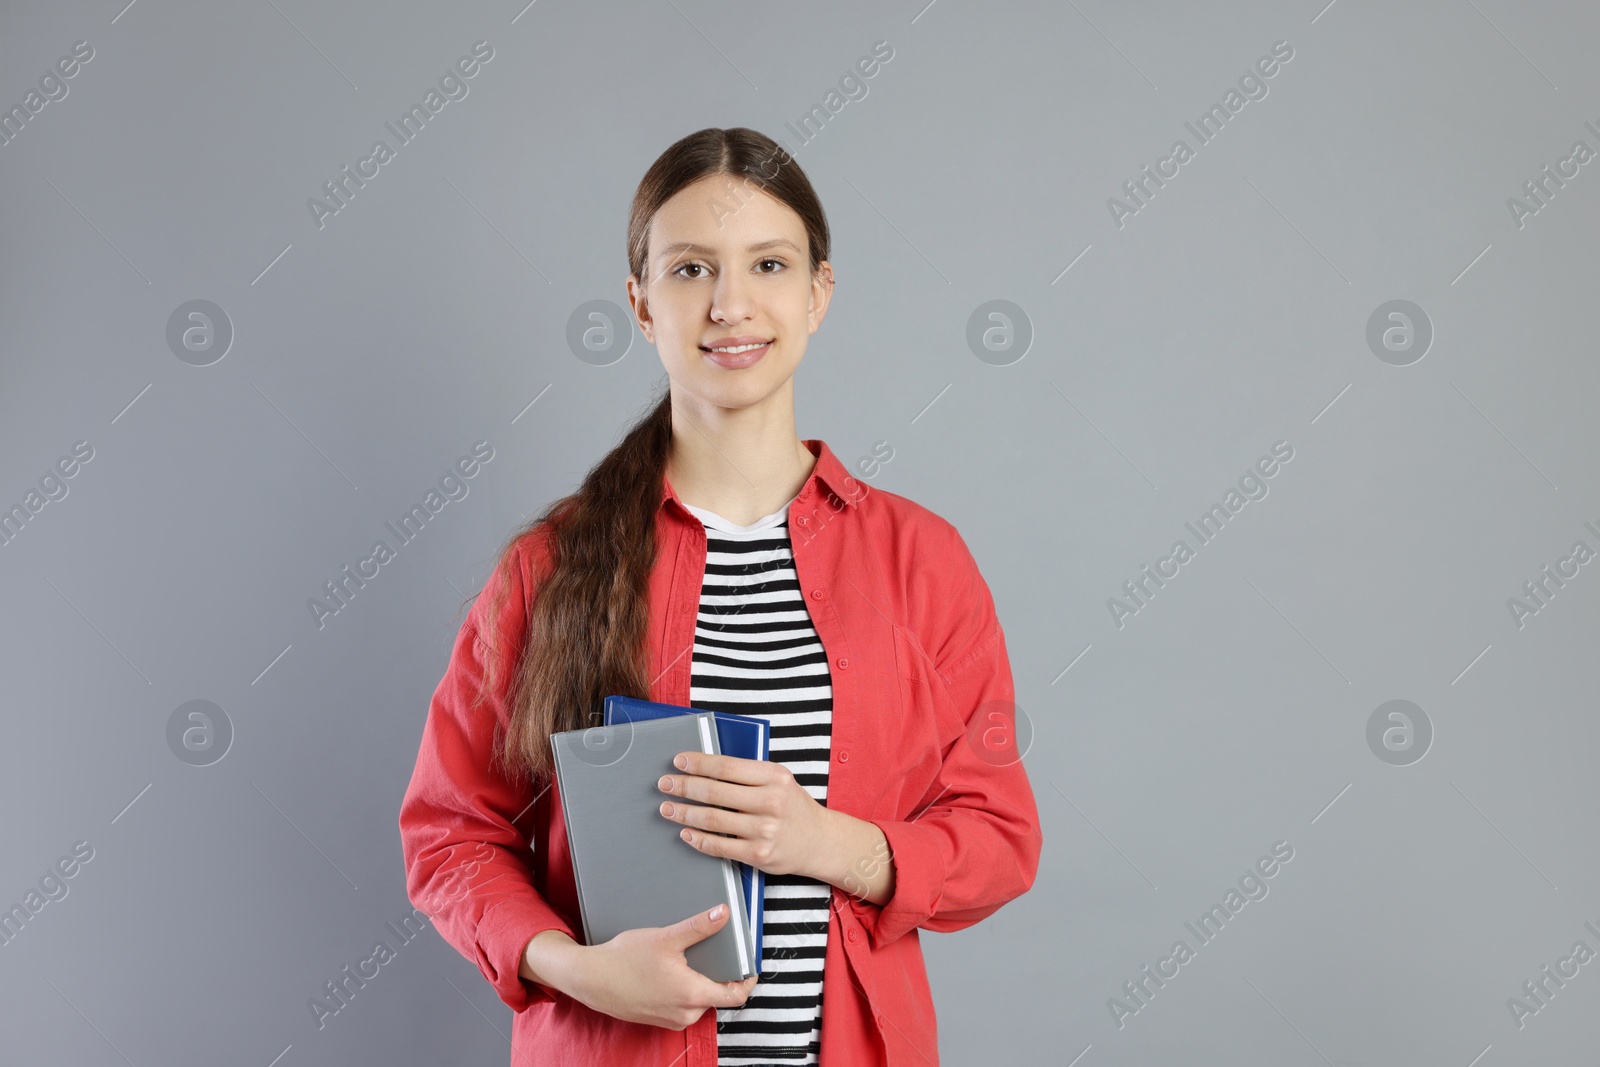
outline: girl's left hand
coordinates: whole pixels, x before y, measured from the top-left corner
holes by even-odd
[[[687,827],[679,835],[700,852],[748,864],[772,875],[796,873],[815,877],[811,868],[827,854],[829,810],[813,798],[784,764],[690,751],[678,754],[674,761],[680,772],[662,777],[658,788],[672,797],[660,809],[664,816]]]

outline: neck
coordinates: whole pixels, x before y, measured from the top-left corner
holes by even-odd
[[[709,510],[738,525],[747,525],[777,510],[801,490],[817,459],[795,433],[791,409],[787,418],[756,419],[733,417],[706,421],[674,404],[672,444],[665,475],[682,502]],[[732,416],[751,414],[747,411],[725,413]]]

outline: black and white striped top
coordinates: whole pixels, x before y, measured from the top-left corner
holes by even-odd
[[[690,705],[701,710],[727,711],[766,718],[771,725],[771,760],[785,764],[814,799],[826,804],[833,702],[826,655],[803,601],[791,549],[785,506],[748,526],[738,527],[712,512],[685,504],[707,529],[707,557],[692,654]],[[827,937],[831,886],[799,875],[765,876],[762,974],[745,1004],[737,1009],[717,1009],[719,1067],[819,1063],[823,968]]]

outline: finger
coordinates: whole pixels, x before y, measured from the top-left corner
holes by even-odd
[[[693,751],[685,751],[676,756],[673,766],[689,775],[697,775],[743,785],[760,785],[770,781],[773,769],[782,765],[768,761],[754,760],[729,755],[711,754]]]
[[[675,801],[667,801],[658,809],[663,817],[689,828],[709,833],[741,837],[754,837],[759,832],[762,817],[741,812],[730,812],[721,808]]]
[[[707,988],[705,992],[708,1002],[716,1006],[726,1008],[739,1007],[746,1002],[755,982],[756,976],[748,979],[724,982],[716,982],[706,979]]]
[[[680,838],[703,854],[719,858],[725,857],[741,863],[750,862],[745,857],[749,847],[748,843],[740,838],[723,836],[699,830],[686,828],[680,831]]]
[[[727,920],[728,907],[722,903],[710,910],[699,912],[664,929],[664,936],[671,942],[683,947],[697,943],[718,930]]]
[[[751,812],[762,810],[765,805],[764,786],[748,786],[730,783],[706,776],[678,774],[664,777],[658,781],[658,789],[666,794],[740,812]]]

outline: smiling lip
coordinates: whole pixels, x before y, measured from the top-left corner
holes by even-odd
[[[751,366],[762,358],[770,349],[772,341],[768,340],[759,347],[737,353],[717,352],[706,346],[701,346],[701,350],[710,361],[726,369],[739,369]],[[732,338],[718,342],[718,347],[736,347],[746,344],[758,343],[759,338]]]

